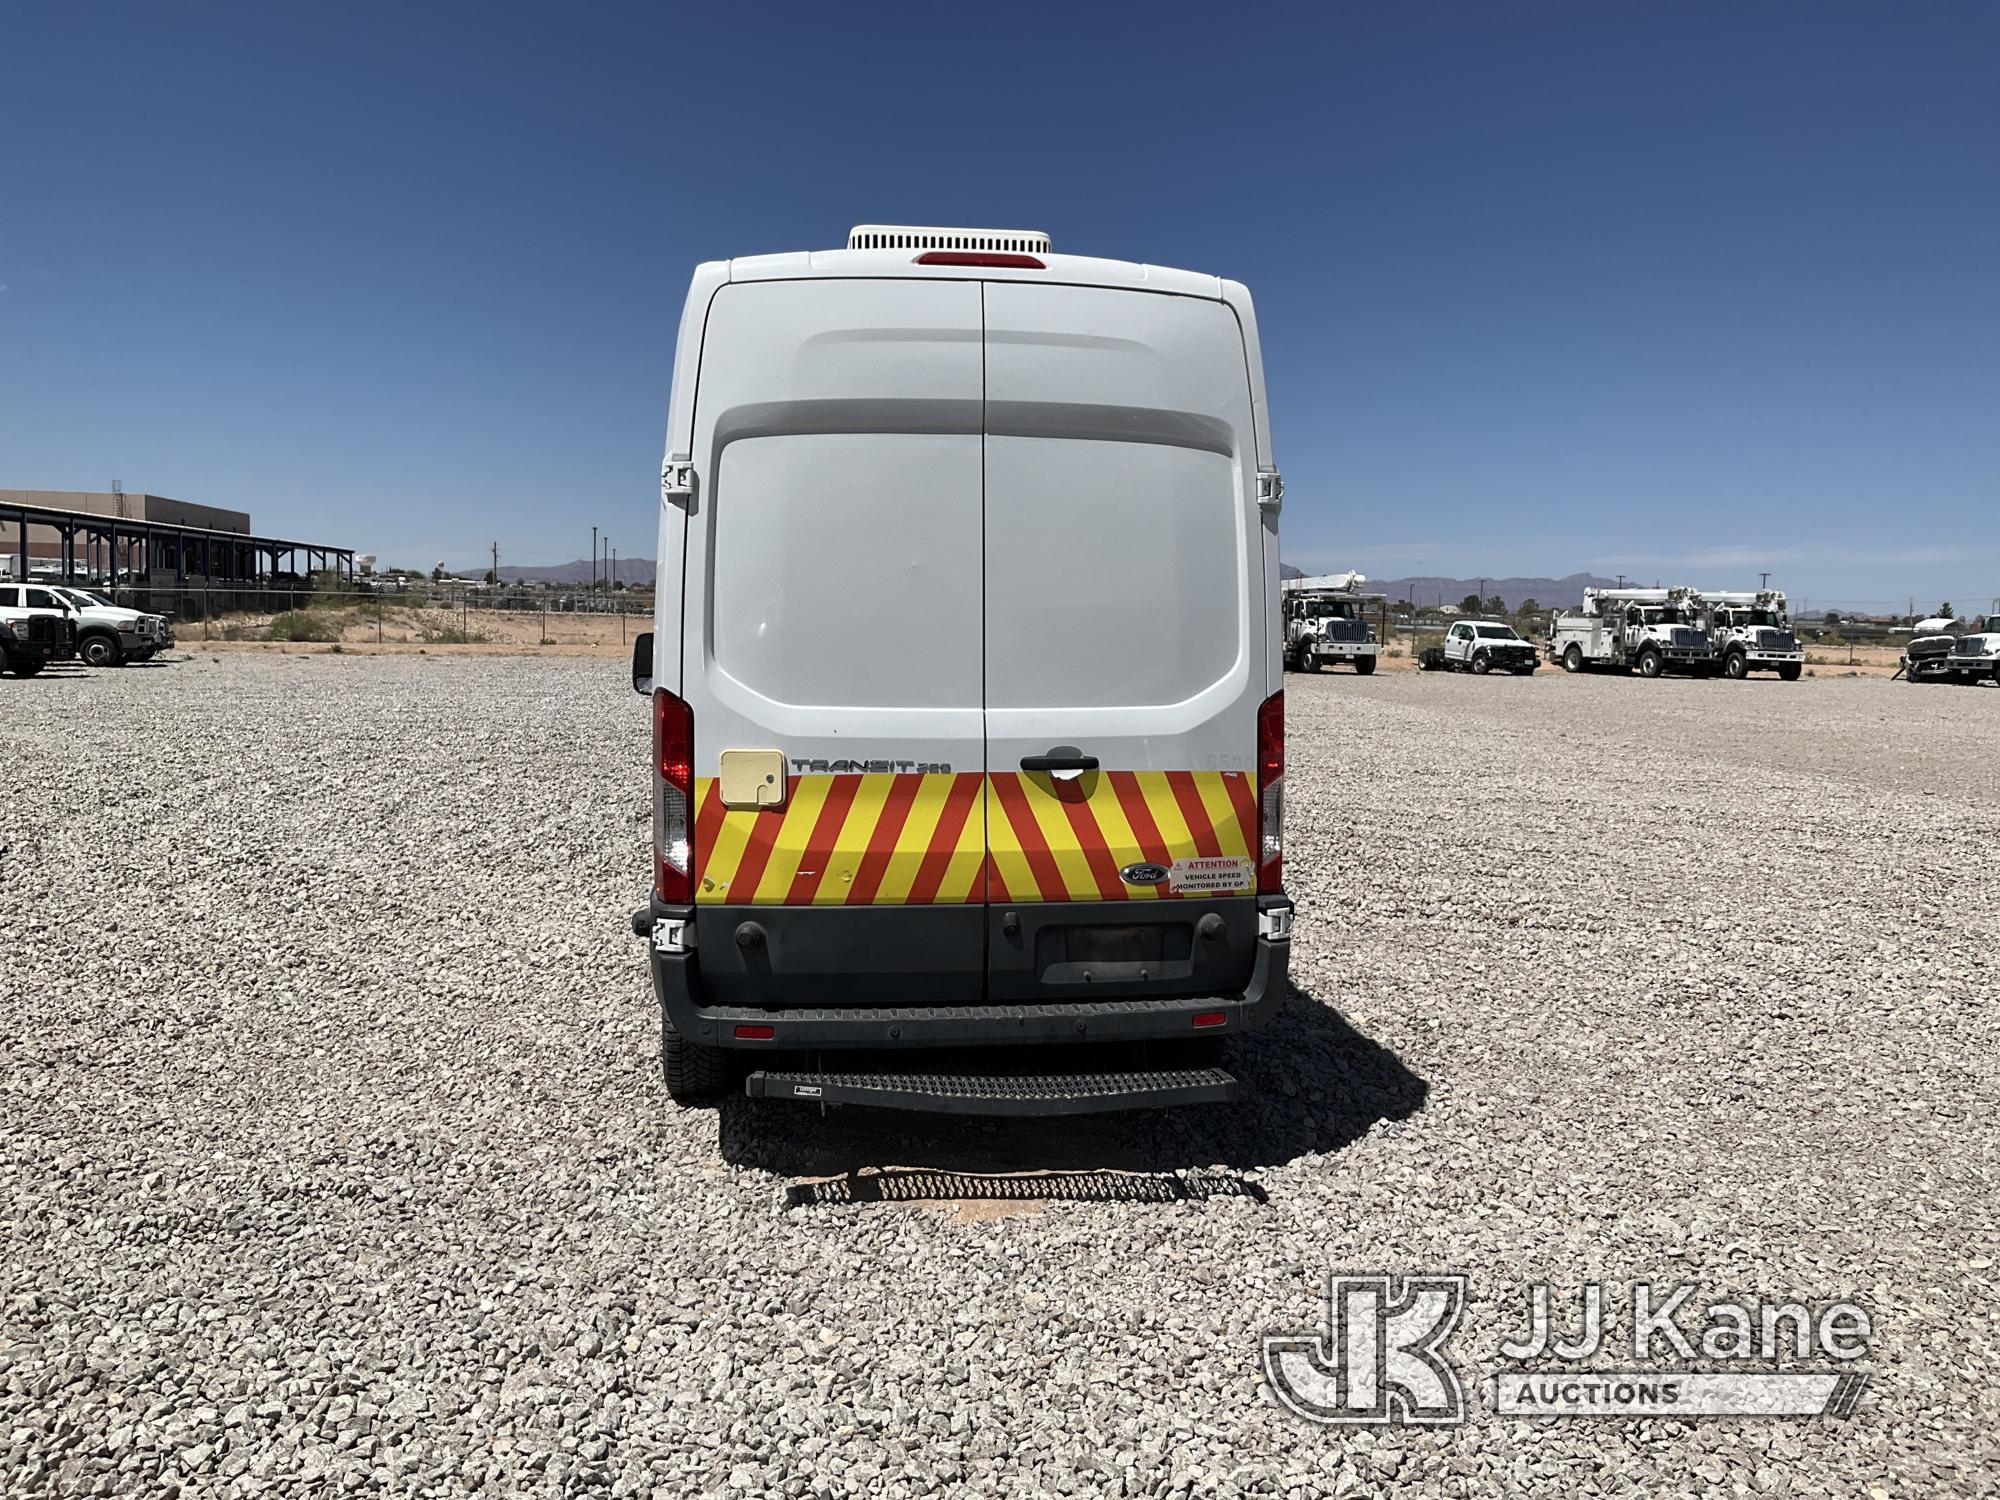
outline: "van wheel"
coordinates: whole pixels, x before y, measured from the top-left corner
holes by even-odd
[[[1664,659],[1657,650],[1648,648],[1640,654],[1637,665],[1640,675],[1647,678],[1659,678],[1664,670]]]
[[[86,663],[92,667],[101,668],[117,665],[121,659],[121,651],[115,638],[101,634],[93,634],[84,638],[79,647],[80,653]]]
[[[1730,653],[1725,659],[1723,666],[1723,672],[1726,677],[1733,680],[1742,680],[1748,676],[1747,656],[1741,651]]]
[[[698,1106],[716,1102],[727,1092],[731,1082],[731,1060],[723,1049],[691,1042],[673,1029],[663,1016],[662,1051],[663,1072],[668,1092],[675,1102],[684,1106]]]
[[[1355,658],[1355,670],[1360,675],[1369,675],[1375,671],[1377,663],[1375,657],[1364,655]],[[2000,668],[1996,668],[1996,676],[2000,676]]]
[[[1562,658],[1562,664],[1565,672],[1573,674],[1579,673],[1583,670],[1584,662],[1583,654],[1579,645],[1571,644],[1566,649]]]

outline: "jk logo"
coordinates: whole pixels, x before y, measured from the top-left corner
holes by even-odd
[[[1267,1336],[1262,1343],[1264,1373],[1285,1408],[1309,1420],[1326,1423],[1449,1425],[1464,1420],[1464,1395],[1457,1373],[1438,1351],[1461,1317],[1467,1280],[1463,1274],[1415,1275],[1395,1279],[1386,1274],[1330,1275],[1325,1335],[1287,1334]]]

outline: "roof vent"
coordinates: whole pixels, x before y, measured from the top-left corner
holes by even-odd
[[[1015,229],[992,229],[865,224],[851,228],[848,249],[931,250],[955,250],[1047,254],[1052,249],[1046,232]]]

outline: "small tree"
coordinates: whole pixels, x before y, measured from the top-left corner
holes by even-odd
[[[1824,615],[1824,623],[1830,627],[1837,627],[1841,622],[1841,616],[1837,610],[1827,610]]]
[[[1523,601],[1517,612],[1523,616],[1529,616],[1538,615],[1542,608],[1534,598],[1530,597]]]
[[[490,586],[496,584],[498,580],[495,572],[489,568],[484,575],[484,582]]]
[[[1956,617],[1954,609],[1951,603],[1948,600],[1941,603],[1938,613],[1941,617],[1955,619]]]
[[[1482,608],[1484,613],[1494,616],[1504,616],[1508,611],[1503,597],[1497,593],[1487,598]]]
[[[1460,601],[1459,610],[1465,614],[1477,614],[1481,612],[1482,606],[1481,600],[1477,594],[1469,593]]]
[[[441,582],[444,576],[444,569],[441,562],[434,567],[431,574],[431,578],[433,582]]]

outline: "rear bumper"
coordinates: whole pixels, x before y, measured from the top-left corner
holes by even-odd
[[[1153,1040],[1229,1035],[1265,1024],[1281,1005],[1288,979],[1290,899],[1282,896],[1260,898],[1259,907],[1284,919],[1276,924],[1286,935],[1256,937],[1250,978],[1240,991],[1156,999],[1052,1000],[1030,1002],[815,1006],[715,1004],[703,993],[697,949],[672,953],[659,940],[647,943],[655,994],[674,1030],[699,1044],[747,1050],[989,1046]],[[686,918],[687,910],[655,904],[651,908],[652,926],[662,931]],[[738,1026],[760,1028],[755,1038],[738,1037]]]

